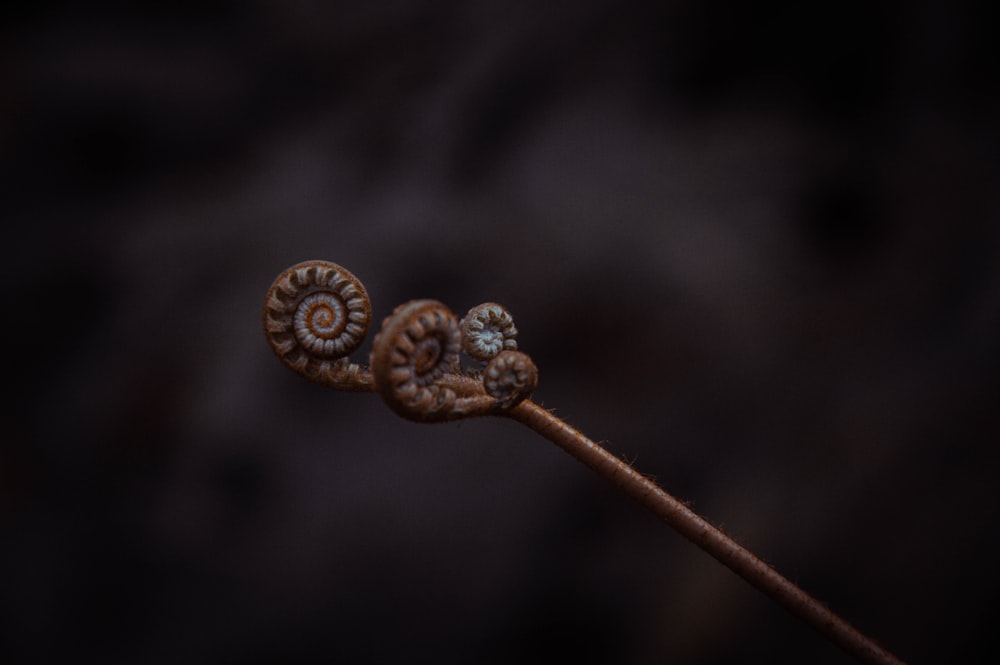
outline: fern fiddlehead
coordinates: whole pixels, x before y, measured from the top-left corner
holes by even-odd
[[[413,300],[398,307],[385,319],[373,342],[369,367],[350,362],[348,356],[360,346],[371,319],[371,305],[362,283],[343,267],[324,261],[309,261],[293,266],[279,275],[266,295],[263,316],[265,335],[279,359],[292,370],[318,383],[340,390],[377,392],[390,409],[404,418],[421,422],[451,421],[473,416],[500,415],[516,420],[558,445],[657,515],[663,521],[858,660],[875,665],[903,665],[900,660],[827,608],[635,469],[530,399],[538,383],[538,370],[529,356],[517,349],[517,331],[509,311],[492,301],[472,308],[460,322],[444,304],[431,300]],[[487,365],[481,372],[465,372],[461,366],[461,352]]]

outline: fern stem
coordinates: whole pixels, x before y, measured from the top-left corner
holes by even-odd
[[[876,643],[735,541],[636,470],[574,428],[534,402],[526,400],[508,412],[509,416],[540,434],[613,483],[681,534],[794,615],[805,621],[839,647],[862,663],[874,665],[904,665],[902,661]]]

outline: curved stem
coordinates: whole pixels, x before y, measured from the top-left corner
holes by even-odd
[[[793,614],[811,625],[835,644],[861,662],[876,665],[904,665],[902,661],[867,637],[717,528],[627,464],[536,403],[527,400],[508,412],[508,416],[524,424],[551,441],[612,482],[680,533]]]

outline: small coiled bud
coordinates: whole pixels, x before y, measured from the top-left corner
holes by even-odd
[[[307,261],[291,267],[277,277],[266,296],[263,314],[264,332],[273,350],[285,365],[310,379],[339,389],[354,390],[371,390],[371,378],[364,369],[346,359],[361,343],[367,331],[371,315],[370,300],[361,282],[351,273],[339,265],[323,261]]]
[[[457,396],[455,390],[443,381],[444,376],[458,373],[461,336],[457,321],[451,311],[441,303],[431,300],[418,300],[401,305],[384,321],[382,329],[374,340],[371,358],[371,366],[376,388],[383,399],[397,414],[410,419],[422,421],[436,421],[454,418]]]
[[[518,332],[513,322],[513,317],[505,307],[496,303],[489,302],[474,306],[460,322],[463,350],[474,359],[485,361],[490,360],[502,351],[518,349],[516,339]]]
[[[537,386],[538,378],[538,369],[528,355],[517,351],[502,351],[488,363],[483,374],[483,384],[487,393],[498,401],[498,406],[502,409],[509,409],[515,406],[531,395]]]

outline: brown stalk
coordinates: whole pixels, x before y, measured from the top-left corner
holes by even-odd
[[[289,268],[276,279],[265,300],[263,329],[272,347],[283,363],[306,378],[336,389],[378,392],[387,405],[401,417],[422,422],[439,422],[486,415],[506,416],[527,426],[605,477],[667,524],[862,663],[874,665],[902,665],[902,661],[870,639],[646,477],[547,410],[528,399],[537,384],[538,372],[530,357],[517,350],[517,331],[508,310],[493,302],[474,307],[460,322],[444,304],[429,300],[412,301],[397,308],[384,322],[374,341],[369,368],[349,362],[348,355],[360,345],[371,318],[371,304],[360,280],[340,266],[324,261],[308,261]],[[487,363],[481,374],[461,371],[460,353]]]
[[[902,665],[902,661],[860,632],[742,546],[636,470],[574,428],[530,400],[526,400],[506,414],[543,436],[610,481],[681,534],[794,615],[805,621],[860,662],[875,665]]]

